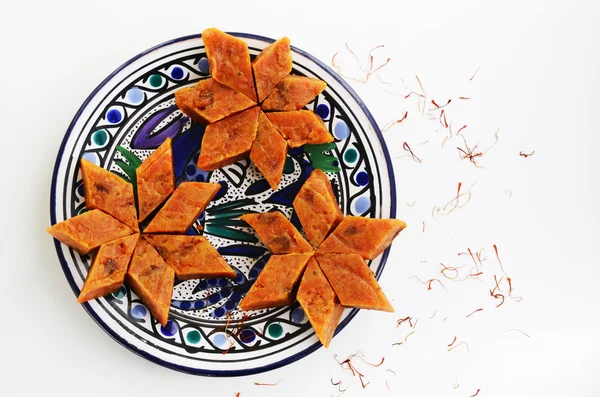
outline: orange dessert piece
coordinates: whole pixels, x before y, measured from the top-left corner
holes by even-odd
[[[321,93],[327,86],[325,82],[319,79],[293,75],[288,75],[276,86],[261,106],[263,110],[293,111],[302,109],[305,106],[315,97]]]
[[[267,116],[280,133],[287,139],[290,147],[294,148],[302,146],[306,144],[319,144],[333,142],[334,138],[329,132],[321,118],[313,112],[306,110],[295,111],[268,113]]]
[[[78,302],[81,303],[107,295],[118,290],[123,283],[127,269],[140,234],[133,234],[101,245],[99,250],[93,260],[78,298]]]
[[[391,243],[394,238],[406,227],[406,223],[400,220],[394,219],[382,219],[347,216],[344,219],[334,231],[320,246],[318,250],[319,253],[355,253],[359,254],[366,259],[373,259],[383,252]]]
[[[258,120],[260,109],[259,107],[254,107],[240,113],[211,124],[207,126],[203,137],[200,155],[198,161],[198,167],[206,171],[214,170],[233,163],[247,156],[251,149],[252,144],[256,137],[258,125]]]
[[[318,255],[316,258],[320,267],[323,271],[343,306],[365,309],[378,310],[390,312],[394,311],[392,306],[384,294],[379,285],[372,272],[363,258],[357,254],[328,254],[324,255]]]
[[[169,266],[173,268],[178,279],[183,280],[198,278],[212,278],[219,277],[232,278],[236,277],[236,273],[205,237],[201,236],[173,235],[144,235],[145,239],[155,248]]]
[[[281,212],[275,211],[274,212],[245,214],[240,218],[248,223],[255,231],[260,239],[267,247],[271,251],[275,254],[302,253],[312,251],[312,247],[302,236],[287,218]]]
[[[239,307],[245,311],[262,309],[283,306],[291,304],[295,299],[295,288],[302,275],[308,261],[312,257],[313,253],[295,253],[284,255],[275,255],[271,256],[254,283],[242,301],[240,302]]]
[[[86,207],[89,209],[99,209],[107,213],[128,226],[135,232],[139,232],[134,197],[133,185],[127,182],[118,176],[82,158],[80,163],[85,196]]]
[[[222,186],[217,183],[189,182],[183,182],[177,188],[173,194],[144,230],[144,233],[185,233],[206,207]]]
[[[48,233],[58,240],[80,253],[85,254],[105,243],[126,236],[130,235],[134,232],[129,227],[107,214],[99,210],[95,209],[56,224],[47,229]]]
[[[258,96],[258,101],[261,102],[270,94],[277,84],[281,82],[292,70],[292,59],[290,51],[290,41],[288,37],[283,37],[264,48],[258,56],[252,61],[252,65]]]
[[[259,117],[257,135],[250,152],[250,158],[263,175],[273,190],[276,190],[281,180],[286,159],[287,153],[287,142],[279,133],[261,110]]]
[[[169,267],[158,253],[145,239],[141,238],[138,242],[136,247],[128,270],[126,276],[126,282],[136,293],[161,325],[165,326],[167,323],[174,281],[174,271],[170,266]]]
[[[174,173],[171,138],[167,138],[136,170],[137,185],[139,212],[139,222],[143,221],[151,213],[174,191]]]
[[[175,92],[175,103],[185,114],[195,121],[202,124],[207,124],[215,122],[235,113],[248,109],[256,104],[241,93],[221,84],[214,79],[210,78],[198,82],[194,87],[188,87],[180,89]]]
[[[294,208],[303,227],[305,233],[309,241],[316,249],[331,231],[344,219],[344,215],[339,207],[330,182],[326,174],[321,169],[315,169],[310,175],[301,188],[293,202]]]
[[[308,318],[317,336],[326,349],[330,343],[344,310],[339,301],[333,289],[314,258],[313,256],[309,261],[299,286],[297,294],[297,299]]]
[[[203,31],[202,37],[205,47],[211,74],[214,79],[220,83],[240,92],[256,103],[256,96],[249,52],[247,44],[242,40],[221,31],[215,28],[208,28]]]

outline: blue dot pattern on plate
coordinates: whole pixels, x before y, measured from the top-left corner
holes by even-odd
[[[256,337],[256,333],[250,329],[244,329],[240,334],[240,339],[244,344],[248,344],[253,342],[254,341]]]
[[[305,318],[305,314],[302,308],[301,307],[297,307],[299,308],[294,309],[291,314],[291,321],[298,324],[303,322]]]
[[[83,184],[82,184],[78,186],[77,190],[77,194],[81,197],[85,196],[84,195],[84,188]]]
[[[210,72],[209,63],[207,58],[203,57],[198,62],[198,68],[201,73],[205,74],[209,74]]]
[[[129,102],[135,105],[139,105],[140,104],[144,101],[145,95],[143,91],[137,87],[133,87],[127,91],[126,97]]]
[[[183,78],[184,74],[183,70],[180,67],[176,66],[171,71],[171,77],[174,79],[179,80]]]
[[[213,315],[218,318],[223,317],[225,315],[226,311],[226,309],[222,307],[219,307],[213,311]]]
[[[131,310],[131,316],[137,319],[143,319],[147,314],[147,310],[145,306],[141,305],[135,305]]]
[[[360,214],[364,213],[369,210],[369,209],[371,205],[371,201],[369,197],[363,196],[364,197],[359,197],[354,203],[355,209],[355,213]]]
[[[328,105],[324,104],[319,104],[316,108],[316,112],[322,119],[326,119],[329,115],[330,111]]]
[[[218,334],[213,335],[212,342],[218,347],[224,347],[227,343],[227,338],[225,334],[221,333],[216,333]]]
[[[168,320],[165,326],[161,326],[161,333],[166,336],[170,337],[174,336],[177,332],[178,330],[178,326],[176,322],[169,320]]]
[[[334,133],[335,137],[339,140],[343,140],[347,138],[349,135],[350,131],[348,125],[343,121],[338,121],[334,127]]]
[[[106,118],[108,122],[112,124],[116,124],[120,122],[121,121],[123,116],[122,115],[121,111],[115,108],[109,110],[106,114]]]
[[[356,183],[360,185],[361,186],[366,186],[369,182],[369,176],[367,172],[363,171],[360,171],[356,176]]]

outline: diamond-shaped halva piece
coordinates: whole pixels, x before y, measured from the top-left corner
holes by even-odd
[[[139,220],[142,221],[146,218],[174,192],[174,173],[172,147],[171,139],[167,138],[136,170],[137,187],[139,211]]]
[[[292,70],[292,59],[290,51],[290,41],[288,37],[283,37],[264,48],[261,52],[252,62],[252,64],[258,97],[258,101],[261,102],[270,94],[277,84],[281,82]]]
[[[300,110],[305,106],[325,89],[328,85],[323,81],[318,79],[302,76],[292,75],[288,75],[277,85],[261,106],[263,110],[288,111]]]
[[[287,139],[290,147],[294,148],[302,146],[306,144],[320,144],[333,142],[334,138],[327,129],[322,119],[314,112],[307,110],[300,110],[296,111],[267,113],[267,116],[280,133]]]
[[[281,212],[273,211],[274,212],[245,214],[240,218],[251,226],[257,234],[260,239],[267,247],[271,251],[275,254],[302,253],[312,251],[312,247],[302,236],[290,221]]]
[[[256,139],[252,145],[250,154],[250,158],[265,178],[273,190],[276,190],[281,180],[286,159],[287,153],[287,141],[282,137],[263,112],[261,111],[259,117],[259,121]]]

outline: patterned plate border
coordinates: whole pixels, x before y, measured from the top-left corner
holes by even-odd
[[[138,348],[123,338],[101,319],[90,307],[87,302],[82,305],[95,322],[117,342],[138,355],[158,364],[174,370],[197,375],[226,377],[227,376],[243,376],[268,371],[289,364],[302,358],[315,351],[322,345],[318,342],[300,352],[270,364],[264,366],[240,370],[208,370],[188,367],[166,361]],[[103,87],[125,68],[135,61],[156,50],[183,41],[201,38],[201,34],[196,34],[177,38],[164,42],[137,55],[123,64],[103,80],[86,99],[78,110],[71,122],[60,146],[52,176],[50,200],[50,216],[51,224],[56,223],[56,189],[59,167],[62,161],[65,147],[79,118],[86,107]],[[319,66],[335,79],[350,95],[360,107],[372,126],[381,146],[388,172],[391,199],[390,206],[390,217],[396,217],[396,190],[394,173],[388,150],[380,130],[370,111],[349,84],[324,63],[304,51],[292,46],[292,50],[307,58]],[[58,241],[54,240],[54,244],[64,273],[74,293],[78,296],[79,290],[69,270]],[[271,43],[274,39],[252,34],[228,32],[232,35]],[[336,331],[336,335],[351,321],[358,312],[355,308],[339,325]],[[376,273],[376,278],[379,279],[388,257],[390,249],[388,248],[382,255],[381,262]]]

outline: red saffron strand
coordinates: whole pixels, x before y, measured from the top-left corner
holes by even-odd
[[[241,393],[242,392],[237,392],[236,395],[236,397],[240,397]]]
[[[498,249],[496,244],[493,244],[493,247],[498,261],[500,265],[500,267],[509,284],[509,296],[512,292],[512,285],[510,277],[509,278],[503,267],[503,264],[499,257],[499,254]]]
[[[391,387],[390,389],[387,379],[385,382],[386,386],[390,392],[392,392]]]
[[[330,378],[331,383],[333,386],[337,386],[341,384],[342,383],[341,380],[338,381],[334,383],[332,378]]]
[[[434,310],[434,312],[432,316],[428,318],[430,319],[430,320],[434,318],[436,314],[437,310]]]
[[[417,156],[414,153],[406,141],[403,144],[403,149],[409,152],[412,157],[413,160],[419,163],[422,163],[422,160]]]
[[[465,317],[467,318],[471,316],[477,312],[485,310],[482,308],[478,308],[480,309],[477,309],[472,312],[468,315]]]
[[[448,347],[450,347],[456,342],[457,338],[455,335],[454,338],[450,344],[448,344]]]
[[[456,135],[459,135],[460,132],[468,126],[466,125],[465,125],[459,129],[456,133]]]
[[[469,100],[472,98],[468,97],[461,97],[463,96],[459,97],[459,100]]]
[[[410,321],[411,317],[407,316],[407,317],[397,320],[397,327],[398,327],[403,323],[407,321],[409,321],[409,325],[410,323]],[[411,326],[412,328],[412,325]]]
[[[462,345],[464,345],[467,350],[467,352],[471,352],[470,351],[468,344],[464,341],[461,342],[449,348],[447,351],[451,351]]]
[[[404,121],[408,116],[408,111],[405,111],[403,117],[397,120],[393,120],[387,123],[381,131],[381,132],[385,132],[392,128],[395,124],[398,124]]]
[[[254,382],[254,385],[259,386],[276,386],[282,382],[283,380],[283,379],[275,383],[264,383]]]
[[[526,158],[535,154],[535,150],[534,150],[530,153],[525,153],[522,151],[518,154],[522,157]]]
[[[478,395],[480,391],[480,389],[477,389],[476,393],[470,396],[470,397],[474,397]]]
[[[474,79],[478,72],[479,68],[478,66],[477,68],[472,76],[469,80],[470,81],[472,81]]]
[[[422,221],[422,232],[425,233],[425,221]]]

